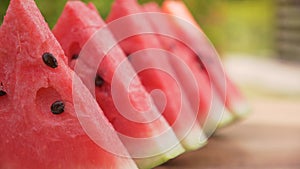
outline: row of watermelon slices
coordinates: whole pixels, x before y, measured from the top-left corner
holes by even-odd
[[[206,144],[207,139],[217,127],[227,125],[249,113],[247,103],[236,87],[223,72],[217,54],[191,16],[182,2],[166,0],[161,8],[153,3],[141,6],[134,0],[115,0],[106,24],[101,18],[93,4],[86,5],[79,1],[68,1],[52,33],[33,0],[12,0],[0,29],[0,130],[0,168],[40,168],[123,168],[152,168],[187,151],[195,150]],[[185,20],[174,18],[175,14]],[[226,107],[222,118],[224,103]]]

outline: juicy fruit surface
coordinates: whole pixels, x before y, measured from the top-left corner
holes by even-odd
[[[218,77],[218,74],[213,73],[209,75],[212,76],[212,80],[214,85],[218,91],[220,96],[228,109],[233,113],[235,117],[239,118],[245,116],[249,111],[248,104],[244,97],[237,87],[225,73],[225,77],[226,85],[225,92],[223,91],[224,85],[221,84]],[[198,29],[202,32],[202,30],[193,17],[183,2],[179,1],[170,0],[166,0],[163,4],[163,11],[170,14],[177,16],[185,20],[193,25]],[[190,42],[195,44],[195,46],[201,44],[201,41],[193,41],[195,35],[187,30],[181,24],[177,25],[178,29],[182,36],[185,36]],[[207,55],[209,54],[212,59],[218,58],[218,55],[214,49],[210,45],[206,45],[210,42],[206,42],[202,48],[208,51],[205,53],[199,51],[199,55]],[[214,66],[218,70],[217,65],[208,65],[212,67]]]
[[[151,99],[137,78],[134,78],[130,83],[130,90],[126,89],[126,77],[130,78],[135,76],[135,72],[128,61],[121,49],[117,46],[112,49],[103,59],[99,66],[97,72],[105,81],[102,86],[96,87],[96,97],[98,102],[105,111],[106,115],[118,131],[132,137],[149,137],[160,133],[168,129],[168,125],[164,123],[164,119],[160,118],[158,121],[144,125],[136,123],[130,122],[130,120],[124,118],[118,111],[112,97],[111,83],[114,75],[118,83],[116,91],[125,92],[131,98],[130,102],[142,112],[150,109],[151,103]],[[70,58],[75,54],[79,54],[81,50],[89,39],[100,29],[105,26],[105,24],[100,17],[97,12],[90,9],[81,2],[68,2],[63,13],[53,30],[54,34],[60,42],[70,61],[75,61]],[[91,60],[97,60],[97,55],[101,55],[100,51],[107,48],[99,45],[98,48],[100,50],[89,56]],[[122,70],[118,70],[118,74],[115,72],[122,62]],[[91,43],[97,44],[102,39],[96,39]],[[80,12],[76,12],[78,8],[82,9]],[[75,49],[73,44],[77,44]],[[157,111],[154,106],[153,111]]]
[[[160,53],[159,52],[162,47],[159,41],[155,35],[147,34],[139,34],[142,32],[154,32],[149,21],[142,15],[138,15],[143,12],[140,8],[135,0],[116,0],[112,7],[111,12],[107,20],[110,24],[109,28],[117,39],[123,40],[120,45],[126,54],[130,55],[131,64],[139,73],[140,78],[147,91],[150,92],[155,89],[158,89],[164,93],[166,103],[164,108],[163,115],[173,128],[178,138],[180,138],[184,147],[188,150],[198,148],[202,146],[200,139],[202,131],[198,123],[195,123],[197,111],[194,107],[190,107],[188,101],[184,92],[181,92],[181,87],[178,83],[176,75],[174,70],[171,66],[167,56]],[[155,102],[158,107],[161,107],[161,98],[153,97]],[[118,23],[126,25],[128,26],[121,30],[119,28]],[[146,64],[148,69],[142,71],[138,71]],[[123,39],[128,34],[134,35],[129,38]]]
[[[157,37],[160,41],[164,49],[172,53],[176,57],[187,65],[191,71],[196,81],[198,89],[193,88],[190,84],[190,80],[182,80],[187,82],[183,85],[184,89],[188,96],[189,102],[193,104],[194,101],[199,101],[198,114],[198,118],[199,122],[203,125],[209,111],[211,104],[211,92],[210,83],[208,78],[204,72],[200,71],[201,67],[200,63],[190,50],[189,51],[185,45],[181,42],[176,39],[172,39],[171,37],[167,37],[162,35],[157,35]],[[153,28],[157,32],[163,34],[167,32],[171,35],[177,35],[173,38],[180,38],[175,31],[171,22],[171,18],[167,17],[161,10],[157,4],[153,3],[149,3],[142,6],[145,12],[156,12],[154,13],[149,13],[149,19]],[[185,73],[184,69],[182,69],[178,63],[174,62],[173,61],[172,66],[176,68],[178,76],[185,77],[189,77]],[[197,95],[200,99],[196,99]],[[198,92],[198,95],[194,94]],[[154,16],[157,15],[157,17]]]
[[[224,113],[228,113],[226,109],[223,111],[224,106],[224,102],[216,92],[211,82],[206,69],[197,56],[189,47],[184,41],[180,41],[182,37],[176,28],[177,26],[173,23],[174,17],[163,12],[157,4],[153,3],[143,4],[144,11],[149,12],[147,15],[154,29],[158,32],[157,36],[162,43],[164,49],[171,53],[180,60],[187,65],[191,72],[187,72],[182,68],[178,62],[171,62],[172,66],[176,68],[176,72],[179,77],[183,77],[181,81],[184,82],[183,87],[188,96],[189,102],[192,104],[196,104],[195,102],[199,101],[198,108],[198,120],[203,128],[204,132],[209,136],[215,131],[217,127],[226,125],[232,121],[233,116],[230,118],[221,118]],[[191,85],[191,81],[188,74],[192,74],[197,84],[198,90]],[[195,99],[195,97],[199,97],[199,99]],[[198,95],[196,94],[198,91]]]
[[[74,96],[79,100],[76,111],[84,111],[87,118],[96,118],[92,120],[99,122],[101,127],[97,128],[101,130],[103,138],[100,142],[105,142],[108,138],[110,143],[118,147],[121,154],[127,154],[125,149],[115,134],[112,127],[105,118],[101,110],[97,105],[85,86],[79,80],[74,92],[72,86],[74,74],[66,65],[67,61],[60,46],[55,39],[37,8],[33,0],[11,0],[9,8],[5,17],[4,22],[0,29],[0,77],[1,85],[7,94],[0,97],[0,127],[1,131],[0,140],[0,168],[7,168],[11,169],[18,168],[34,169],[47,168],[123,168],[136,168],[135,164],[129,159],[119,157],[109,153],[100,147],[91,140],[81,126],[74,108]],[[44,63],[42,56],[46,52],[52,53],[57,62],[58,66],[54,68]],[[62,101],[64,105],[63,112],[55,115],[51,111],[51,105],[56,101]]]
[[[109,31],[101,33],[101,28],[105,30],[105,24],[91,3],[87,6],[81,2],[68,2],[59,20],[53,30],[53,32],[61,44],[68,57],[70,66],[77,70],[81,59],[97,62],[101,58],[100,55],[105,55],[102,61],[95,71],[102,78],[101,85],[95,87],[95,94],[98,102],[107,117],[119,133],[121,139],[134,158],[139,153],[141,156],[138,165],[142,168],[146,168],[153,167],[163,162],[160,158],[165,157],[165,148],[162,143],[167,140],[177,144],[179,143],[176,137],[168,124],[165,120],[159,113],[155,106],[151,107],[152,101],[149,95],[140,82],[139,78],[135,78],[135,72],[122,51],[117,45],[109,50],[110,42],[115,41]],[[140,112],[135,111],[131,112],[131,116],[139,116],[144,120],[148,120],[152,115],[151,114],[157,115],[158,119],[144,123],[135,122],[123,116],[119,111],[116,104],[120,104],[124,105],[129,104],[125,100],[124,96],[130,98],[130,104]],[[135,138],[150,138],[158,136],[167,131],[170,135],[166,138],[162,139],[156,138],[148,144],[141,140],[135,146],[133,141],[126,139],[123,135]],[[147,164],[144,163],[144,158],[143,153],[148,154],[152,152],[162,153],[162,157],[155,157],[155,159],[147,160]],[[171,156],[167,157],[170,159],[184,152],[182,148],[179,144]],[[118,92],[118,97],[124,98],[124,102],[114,102],[112,92]],[[84,49],[90,46],[94,46],[93,50],[89,50],[87,58]],[[79,54],[79,60],[73,60],[71,56]],[[127,87],[128,79],[131,80],[129,90]],[[141,116],[136,113],[144,113]],[[98,35],[99,31],[103,36]],[[77,62],[77,65],[71,62]],[[113,87],[113,78],[115,84]],[[89,80],[94,80],[94,77]],[[78,9],[81,9],[79,13]]]

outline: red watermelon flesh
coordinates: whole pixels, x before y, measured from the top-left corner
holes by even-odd
[[[0,97],[0,168],[7,169],[37,169],[94,168],[126,168],[128,169],[137,168],[132,160],[114,155],[99,147],[86,133],[97,134],[97,143],[105,145],[113,144],[120,153],[119,154],[128,156],[126,150],[117,136],[112,126],[104,116],[101,110],[84,85],[74,76],[74,72],[65,64],[66,59],[61,48],[48,27],[33,0],[11,0],[3,24],[0,29],[0,75],[1,89],[2,93]],[[81,125],[83,116],[90,125],[97,123],[98,127],[87,127],[83,128]],[[55,101],[60,101],[52,108],[51,107]],[[43,55],[47,62],[43,62]],[[72,85],[76,82],[76,86]],[[45,55],[46,52],[50,53]]]
[[[167,16],[163,17],[162,15],[164,15],[156,3],[150,3],[142,5],[143,10],[149,14],[148,18],[153,28],[157,32],[162,34],[157,36],[166,51],[167,50],[176,56],[182,59],[182,61],[186,63],[192,71],[195,78],[196,78],[198,86],[198,90],[193,89],[193,87],[188,84],[185,84],[184,89],[188,95],[189,101],[192,102],[198,99],[194,99],[196,98],[195,92],[199,92],[200,99],[199,100],[199,107],[198,112],[199,120],[202,124],[206,118],[207,114],[209,111],[211,104],[211,90],[209,80],[205,74],[199,70],[200,65],[197,60],[194,59],[193,54],[190,50],[186,50],[186,47],[179,41],[174,38],[179,38],[179,36],[173,38],[162,35],[166,32],[171,33],[168,35],[176,35],[176,33],[172,27],[171,23],[167,20]],[[175,63],[172,66],[176,68],[177,74],[184,76],[184,71],[180,71],[180,67]]]
[[[223,90],[224,87],[221,81],[217,81],[221,78],[216,78],[219,76],[213,71],[210,75],[214,85],[219,92],[220,95],[224,100],[226,107],[235,114],[236,117],[242,117],[246,115],[249,111],[249,107],[244,97],[237,87],[225,73],[225,77],[226,84],[225,93]],[[179,33],[188,41],[195,46],[203,45],[198,48],[203,48],[197,51],[200,55],[205,56],[207,55],[211,59],[217,60],[218,54],[209,42],[202,39],[196,38],[194,32],[187,28],[181,23],[176,26]],[[182,1],[166,0],[163,4],[163,11],[170,14],[177,16],[189,22],[197,28],[202,32],[202,30],[193,17],[185,5]],[[214,66],[215,71],[216,70],[220,69],[215,65],[208,65],[210,66]]]
[[[155,3],[148,3],[143,5],[144,12],[148,12],[148,17],[153,27],[160,35],[157,35],[164,47],[164,48],[178,57],[191,69],[195,78],[196,78],[199,89],[198,90],[194,89],[188,82],[184,84],[184,88],[186,92],[191,103],[195,101],[199,101],[198,118],[204,129],[207,134],[212,134],[218,125],[225,123],[230,120],[227,116],[220,121],[223,110],[223,107],[215,108],[222,103],[219,96],[212,92],[213,88],[211,86],[210,80],[206,72],[203,68],[199,60],[189,48],[181,41],[180,36],[173,27],[172,16],[163,13],[159,6]],[[184,70],[180,70],[180,66],[175,62],[172,66],[176,68],[178,75],[185,76]],[[198,96],[201,98],[198,100],[194,98],[197,97],[196,92],[199,92]],[[224,113],[228,113],[226,109]],[[167,34],[170,37],[166,37]]]
[[[139,7],[135,0],[116,0],[113,5],[112,9],[107,21],[109,22],[109,28],[118,40],[123,40],[120,45],[126,54],[130,55],[129,59],[130,59],[133,66],[139,74],[142,82],[146,89],[150,92],[153,90],[157,89],[164,93],[164,95],[166,102],[164,109],[163,114],[166,119],[173,128],[178,138],[184,139],[180,141],[187,150],[192,150],[203,146],[204,140],[202,131],[199,125],[195,122],[196,118],[197,107],[192,109],[189,104],[185,93],[180,91],[180,84],[177,83],[178,81],[174,70],[171,66],[166,55],[161,53],[161,44],[155,35],[147,34],[138,34],[141,32],[153,32],[151,25],[143,15],[132,15],[135,14],[140,14],[143,12]],[[153,97],[158,107],[161,107],[161,98],[157,97]],[[165,71],[157,70],[161,69]]]
[[[110,32],[100,31],[101,29],[105,30],[105,24],[92,4],[86,5],[80,1],[67,2],[63,12],[53,30],[53,33],[61,44],[68,58],[70,64],[76,71],[81,59],[89,59],[95,62],[98,58],[98,56],[108,52],[105,56],[97,69],[97,73],[104,81],[102,85],[96,87],[95,95],[98,102],[105,114],[118,132],[120,133],[120,137],[131,155],[136,158],[140,158],[137,162],[140,168],[152,168],[180,154],[184,151],[180,144],[176,146],[179,142],[166,120],[159,113],[155,106],[151,107],[152,101],[150,96],[143,87],[138,78],[133,78],[130,82],[130,87],[128,91],[126,82],[136,75],[134,70],[121,49],[117,46],[113,47],[108,53],[109,46],[114,40]],[[141,112],[131,112],[133,116],[141,116],[142,120],[151,120],[151,113],[159,116],[154,121],[150,121],[146,123],[140,123],[132,121],[123,116],[117,106],[118,102],[113,101],[113,92],[117,91],[119,97],[125,96],[130,98],[130,103]],[[95,49],[90,49],[87,58],[84,53],[86,46],[95,46]],[[134,138],[141,138],[140,142],[133,142],[122,135]],[[173,144],[169,148],[174,148],[169,152],[165,153],[168,147],[164,147],[166,140],[168,145]],[[152,154],[154,155],[161,153],[162,155],[152,158],[147,158],[143,156]],[[80,55],[74,68],[74,56]],[[146,142],[142,138],[151,138],[157,137]],[[116,86],[113,86],[113,79],[116,80]],[[102,36],[97,36],[99,31]],[[121,103],[126,105],[126,102]],[[92,78],[93,82],[95,78]],[[145,115],[140,115],[142,113]]]

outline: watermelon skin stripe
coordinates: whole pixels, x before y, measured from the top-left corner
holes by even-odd
[[[93,123],[97,123],[98,128],[89,128],[96,130],[90,132],[99,134],[98,142],[107,143],[111,144],[120,151],[120,154],[129,157],[128,152],[119,139],[111,125],[105,117],[102,111],[88,90],[69,67],[66,65],[67,60],[59,44],[56,40],[33,0],[11,0],[2,25],[0,29],[0,81],[8,95],[0,97],[0,168],[7,169],[64,169],[68,168],[81,169],[87,168],[92,169],[100,168],[131,169],[136,169],[137,167],[132,159],[118,156],[110,153],[98,146],[87,134],[81,126],[77,111],[81,111],[88,120]],[[46,52],[50,52],[56,58],[58,65],[55,69],[48,66],[42,61],[42,55]],[[61,114],[55,115],[51,112],[50,107],[53,102],[61,99],[65,105],[64,110]],[[73,91],[73,86],[74,78],[77,79],[77,90]],[[74,100],[78,100],[76,106]]]
[[[168,160],[175,157],[184,152],[176,136],[165,119],[159,113],[155,106],[150,107],[149,105],[153,104],[150,96],[145,89],[138,78],[130,79],[137,74],[127,59],[123,52],[117,45],[115,40],[102,19],[91,3],[87,5],[78,1],[71,1],[66,4],[63,12],[53,30],[53,32],[63,48],[68,58],[69,66],[79,74],[92,93],[94,93],[99,105],[103,110],[106,116],[113,125],[121,139],[131,155],[135,160],[140,168],[152,168],[167,161]],[[121,99],[121,105],[127,105],[124,96],[129,97],[132,104],[136,106],[141,111],[148,111],[144,116],[140,116],[142,120],[148,120],[150,116],[146,114],[149,114],[159,115],[157,119],[143,123],[138,123],[126,118],[129,116],[124,116],[124,111],[118,109],[118,104],[114,97],[114,93],[117,93],[116,99]],[[96,72],[105,82],[99,87],[93,88],[94,82],[90,80],[89,75],[94,76]],[[75,54],[79,54],[78,60],[73,60],[72,57]],[[81,69],[81,63],[86,64],[86,69]],[[82,70],[93,73],[90,74],[83,74]],[[129,81],[130,82],[129,91],[127,89]],[[133,111],[129,113],[140,113]],[[134,115],[139,117],[139,114]]]

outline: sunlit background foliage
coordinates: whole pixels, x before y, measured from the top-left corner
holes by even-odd
[[[273,47],[274,18],[275,12],[274,13],[275,5],[273,0],[184,0],[187,5],[208,36],[217,48],[219,52],[223,54],[228,53],[245,53],[257,56],[268,56],[272,55]],[[53,27],[62,10],[67,0],[36,0],[37,3],[50,27]],[[82,0],[85,2],[93,2],[99,10],[100,14],[105,18],[108,14],[113,0]],[[10,0],[0,0],[0,21],[1,23]],[[151,1],[149,0],[139,0],[140,3],[145,3]],[[161,3],[163,0],[151,0]]]

